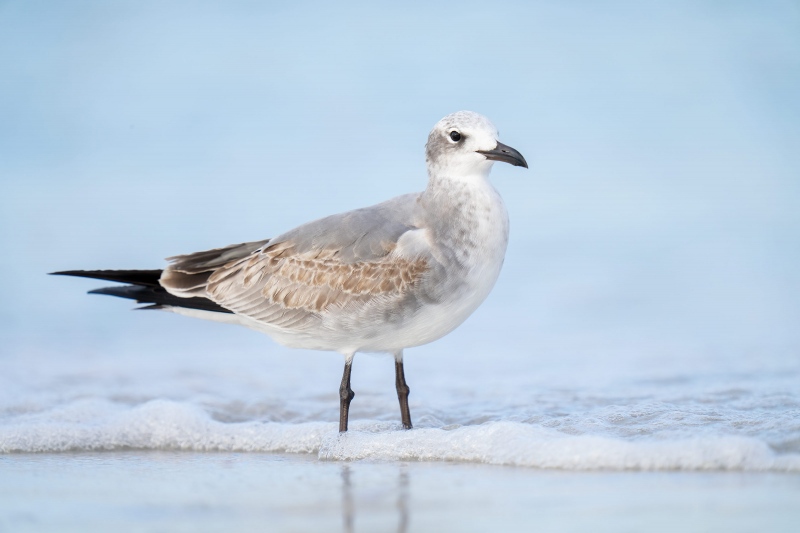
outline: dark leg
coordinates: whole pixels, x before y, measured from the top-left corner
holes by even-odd
[[[408,403],[408,398],[410,390],[405,380],[404,369],[401,352],[395,359],[396,381],[396,388],[401,412],[402,424],[405,429],[411,429],[412,425]]]
[[[348,419],[350,402],[354,398],[355,394],[350,387],[350,382],[352,363],[352,358],[347,358],[345,364],[342,380],[339,391],[340,395],[340,411],[339,432],[346,432],[348,428]]]

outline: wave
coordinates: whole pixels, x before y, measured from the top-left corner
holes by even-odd
[[[338,434],[338,424],[331,422],[280,423],[255,421],[228,423],[215,420],[199,407],[190,404],[158,399],[135,407],[124,406],[103,400],[82,400],[44,412],[19,415],[0,423],[0,453],[85,451],[130,449],[155,450],[226,451],[317,454],[321,460],[438,461],[468,462],[568,470],[711,470],[800,472],[800,453],[776,453],[766,442],[752,437],[713,435],[689,438],[635,440],[595,435],[570,435],[548,428],[514,421],[494,421],[476,425],[423,428],[402,432],[399,424],[380,421],[354,421],[348,434]]]

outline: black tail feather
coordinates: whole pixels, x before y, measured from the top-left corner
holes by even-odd
[[[160,288],[159,278],[161,277],[163,271],[159,269],[151,270],[80,270],[62,271],[50,273],[52,275],[60,275],[80,277],[125,283],[142,286]]]
[[[164,307],[178,307],[224,313],[232,313],[231,311],[206,298],[200,297],[194,297],[186,298],[175,296],[166,291],[158,282],[163,270],[99,270],[91,271],[76,270],[51,273],[55,275],[63,275],[119,282],[130,284],[123,286],[106,287],[89,291],[90,294],[98,294],[109,295],[133,300],[141,304],[150,304],[139,309],[160,309]]]

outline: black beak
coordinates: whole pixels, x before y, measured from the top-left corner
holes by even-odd
[[[479,150],[476,152],[483,155],[488,159],[509,163],[515,166],[520,166],[528,168],[527,163],[522,155],[515,149],[498,142],[495,148],[487,151]]]

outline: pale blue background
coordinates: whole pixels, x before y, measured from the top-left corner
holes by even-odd
[[[499,382],[521,375],[572,380],[578,369],[589,369],[586,380],[661,368],[669,376],[734,368],[778,370],[797,367],[800,315],[800,12],[795,2],[500,2],[327,4],[250,2],[52,2],[0,1],[0,281],[0,352],[19,364],[40,354],[74,360],[89,352],[95,362],[127,352],[160,357],[193,349],[235,363],[237,353],[259,354],[273,365],[289,351],[256,334],[157,313],[130,313],[126,301],[82,295],[101,283],[44,276],[49,271],[78,268],[158,268],[166,256],[271,236],[316,217],[373,203],[425,186],[423,147],[429,129],[443,114],[469,108],[491,117],[505,141],[528,157],[530,171],[497,164],[492,179],[508,204],[513,230],[504,272],[488,301],[462,329],[440,342],[408,352],[410,373],[421,382],[430,355],[444,368],[468,364]],[[339,358],[325,355],[326,372],[338,374]]]

